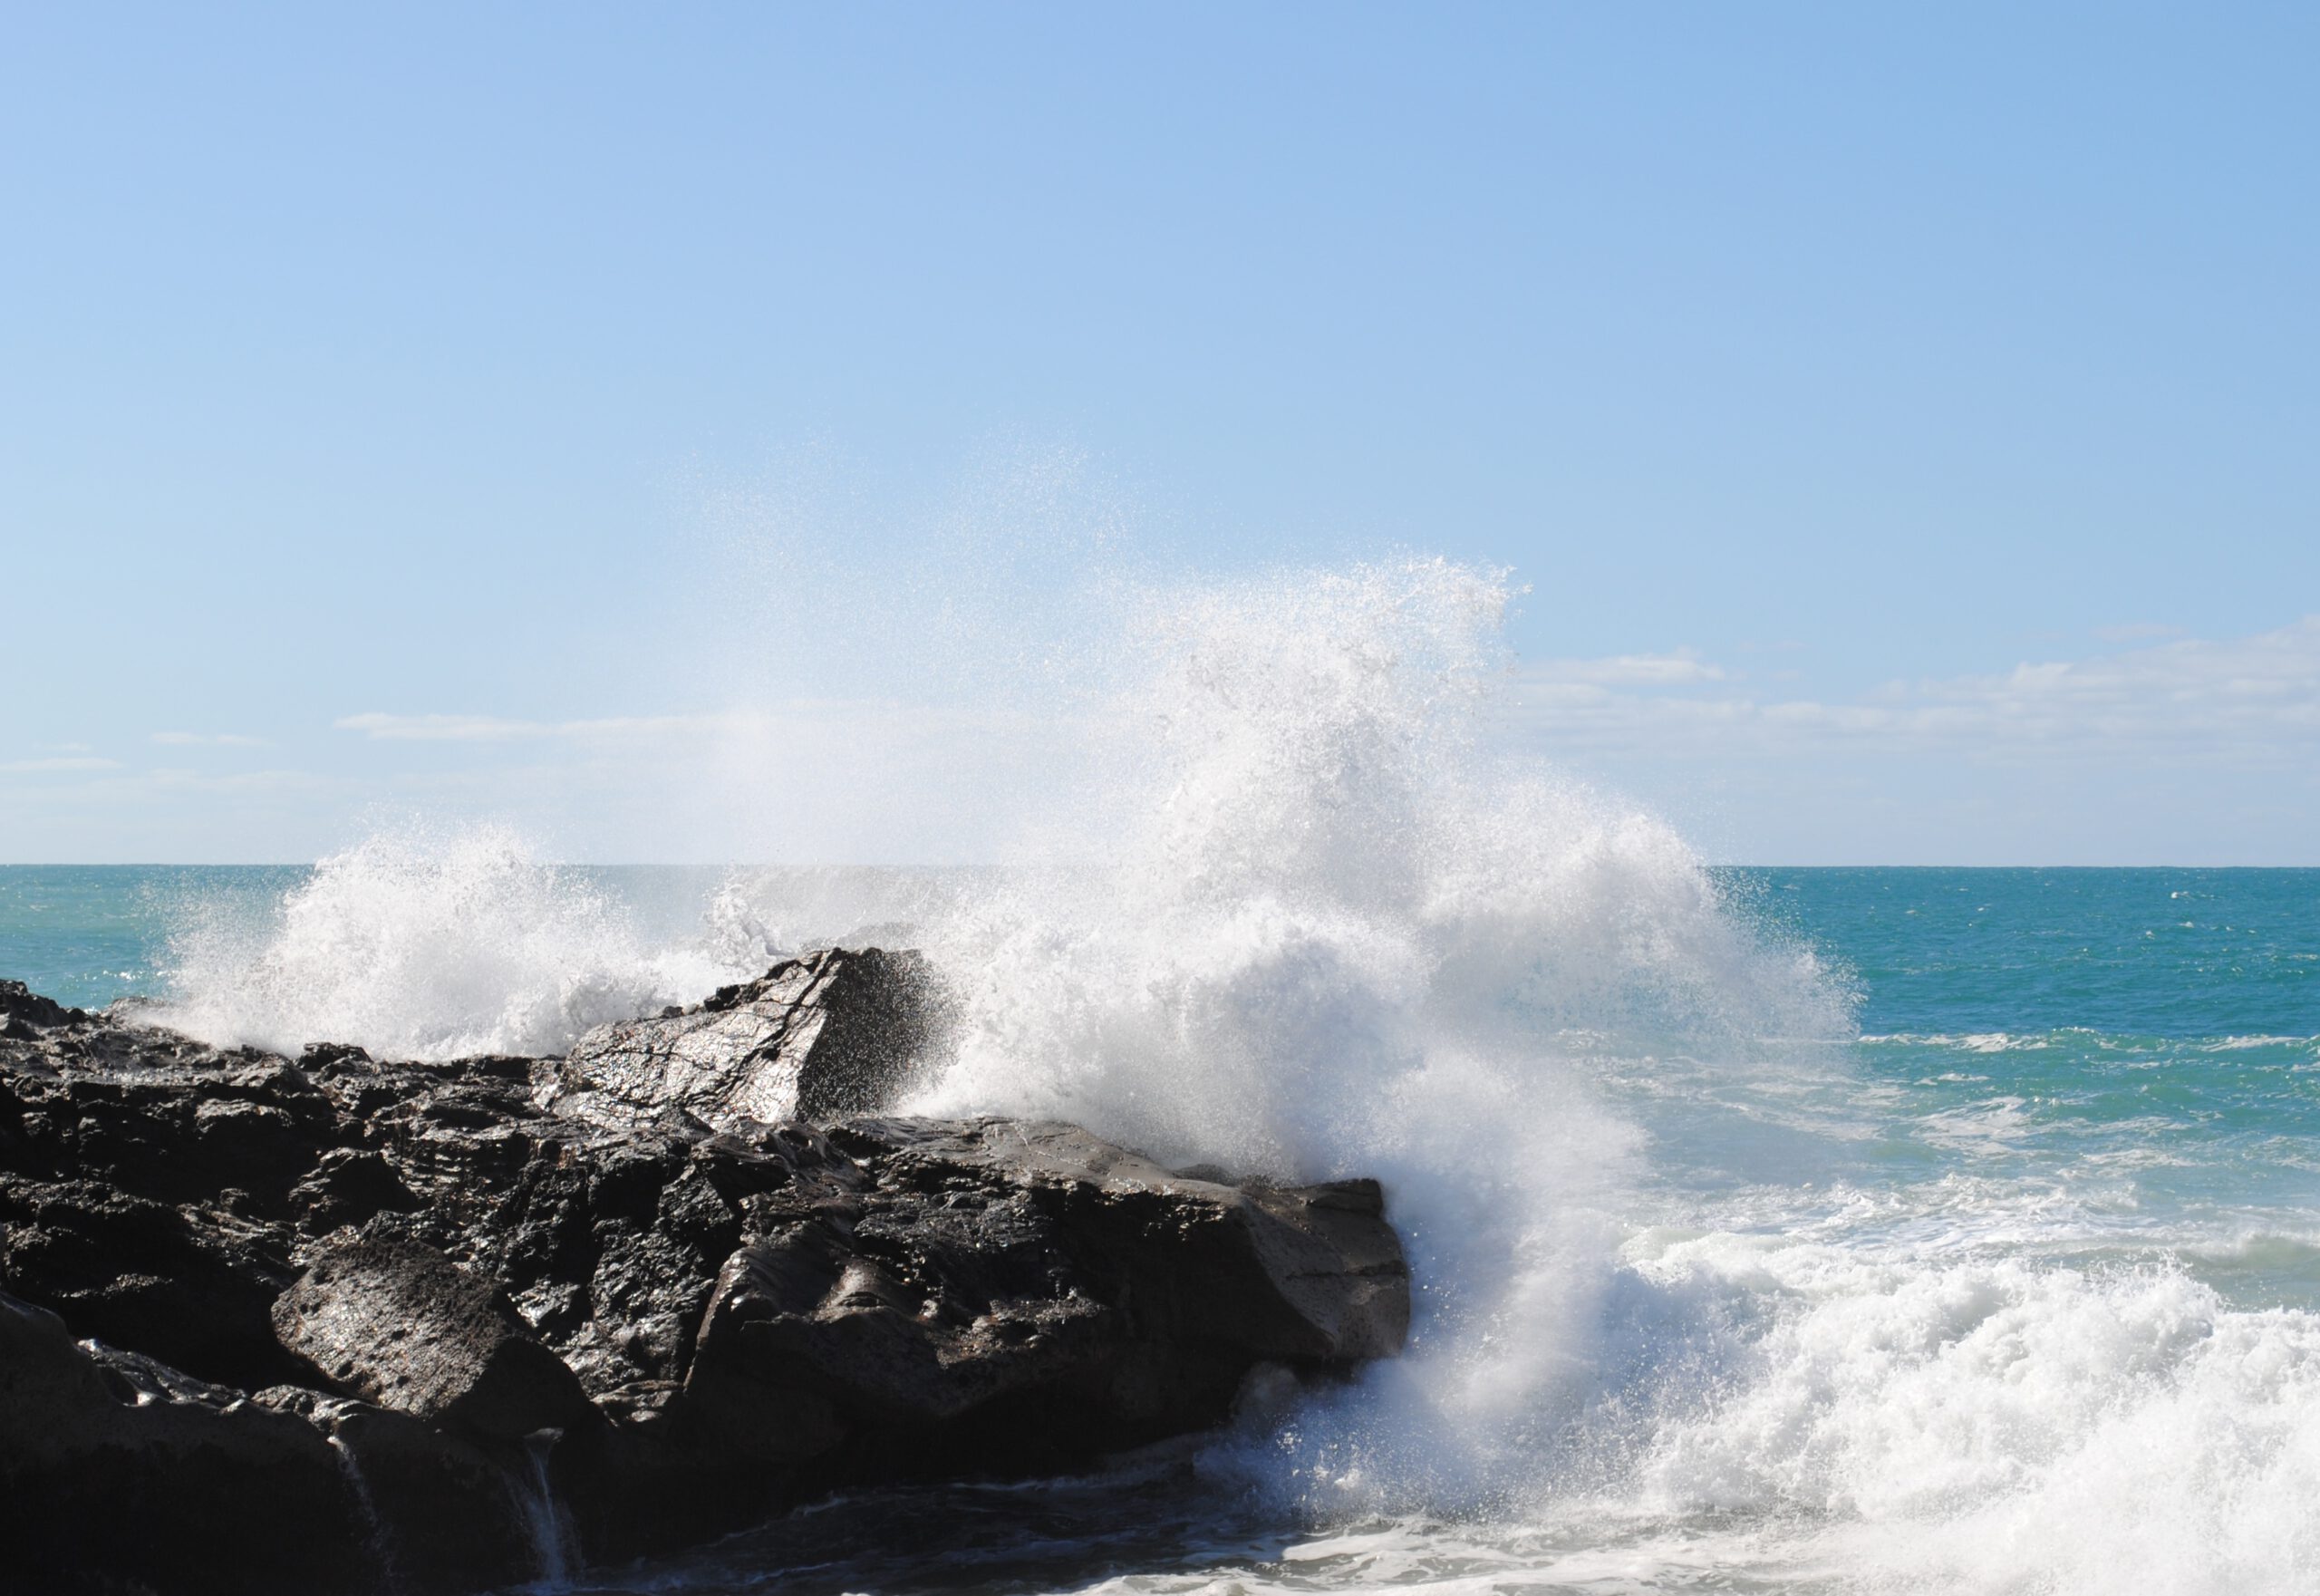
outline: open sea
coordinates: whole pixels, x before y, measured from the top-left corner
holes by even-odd
[[[1300,1175],[1378,1171],[1410,1243],[1422,1297],[1410,1354],[1357,1385],[1083,1480],[896,1492],[830,1504],[671,1563],[583,1578],[601,1591],[2279,1591],[2320,1590],[2320,871],[2167,869],[1709,869],[1562,817],[1561,863],[1503,902],[1489,873],[1441,875],[1387,904],[1350,889],[1324,903],[1270,878],[1240,898],[1168,896],[1148,937],[1117,938],[1085,887],[925,872],[556,869],[488,835],[447,848],[378,842],[310,868],[0,868],[0,973],[86,1007],[135,995],[205,1036],[288,1045],[330,1034],[410,1053],[558,1045],[596,1018],[691,996],[788,944],[854,935],[922,942],[990,1008],[916,1107],[1062,1113],[1143,1145]]]

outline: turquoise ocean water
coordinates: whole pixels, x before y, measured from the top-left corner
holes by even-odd
[[[1843,1047],[1825,1111],[1872,1133],[1813,1145],[1826,1177],[1931,1193],[1948,1185],[1958,1201],[1923,1204],[1923,1215],[1956,1214],[1959,1239],[1987,1234],[2046,1254],[2175,1259],[2247,1305],[2320,1305],[2320,870],[1854,869],[1746,871],[1744,900],[1826,953],[1856,991],[1859,1039]],[[1938,1243],[1938,1218],[1923,1218],[1922,1240]]]

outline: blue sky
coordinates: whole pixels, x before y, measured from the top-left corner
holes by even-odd
[[[991,549],[1023,521],[1207,571],[1423,550],[1516,569],[1519,724],[1543,755],[1668,812],[1717,857],[1793,862],[2320,862],[2320,448],[2318,12],[2294,6],[1336,6],[19,8],[0,56],[0,523],[8,597],[0,655],[0,858],[299,859],[346,844],[386,812],[513,817],[582,857],[973,856],[986,819],[864,817],[857,794],[795,801],[769,833],[692,813],[573,728],[651,723],[662,768],[717,761],[717,717],[874,699],[907,737],[940,659],[862,647],[868,594],[955,578],[962,524]],[[1008,579],[1037,608],[1042,562],[1016,555]]]

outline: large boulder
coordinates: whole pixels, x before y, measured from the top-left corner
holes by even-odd
[[[875,1111],[886,1101],[939,1036],[944,1003],[923,957],[917,953],[828,949],[778,963],[757,981],[720,990],[701,1006],[597,1028],[581,1038],[563,1061],[542,1071],[534,1093],[541,1106],[612,1127],[633,1127],[667,1116],[688,1117],[713,1129]]]
[[[1400,1349],[1408,1319],[1407,1270],[1373,1182],[1252,1189],[1174,1173],[1070,1126],[865,1118],[830,1127],[826,1138],[790,1131],[784,1145],[796,1177],[757,1235],[721,1271],[685,1386],[688,1410],[731,1447],[774,1469],[839,1478],[1059,1466],[1221,1421],[1247,1378],[1268,1366],[1330,1376]]]
[[[0,1032],[14,1040],[33,1040],[42,1030],[87,1017],[82,1011],[67,1007],[32,991],[21,981],[0,981]]]
[[[140,1349],[212,1382],[249,1388],[310,1378],[314,1370],[276,1341],[269,1319],[270,1304],[296,1272],[287,1247],[233,1214],[201,1204],[170,1204],[121,1190],[108,1179],[33,1182],[0,1168],[0,1286],[66,1317],[79,1332]]]
[[[137,1355],[73,1340],[61,1319],[0,1293],[0,1536],[6,1589],[53,1592],[144,1588],[167,1592],[299,1593],[367,1589],[372,1579],[365,1525],[335,1451],[312,1425]]]
[[[392,1236],[373,1239],[352,1234],[329,1240],[311,1251],[306,1273],[272,1305],[273,1326],[285,1347],[321,1369],[342,1387],[381,1407],[477,1436],[512,1441],[593,1421],[595,1413],[572,1371],[536,1339],[499,1292],[422,1243]]]

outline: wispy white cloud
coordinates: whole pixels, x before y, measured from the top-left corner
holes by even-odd
[[[268,795],[320,793],[355,790],[356,784],[349,779],[295,769],[262,769],[219,774],[179,768],[154,768],[121,782],[157,791],[185,791],[228,795]]]
[[[335,729],[357,732],[372,740],[407,742],[611,744],[760,736],[811,724],[894,733],[944,728],[969,728],[1022,719],[975,706],[950,707],[880,699],[798,699],[759,709],[543,721],[466,714],[396,714],[371,712],[343,717],[333,722]]]
[[[113,759],[24,761],[0,767],[0,771],[28,768],[80,779],[16,787],[15,794],[43,796],[43,801],[114,803],[170,793],[239,794],[333,791],[356,792],[362,785],[356,779],[290,769],[262,769],[219,773],[168,765],[132,769]]]
[[[66,755],[27,759],[0,763],[0,773],[44,773],[83,772],[121,769],[121,762],[111,759],[87,755]]]
[[[413,715],[369,712],[339,718],[334,724],[336,729],[360,732],[372,740],[489,743],[555,739],[579,740],[715,730],[731,722],[733,717],[714,715],[677,715],[604,718],[547,722],[478,715],[435,713]]]
[[[962,740],[1029,735],[1049,720],[1025,711],[978,704],[914,702],[895,699],[799,699],[745,709],[546,721],[478,715],[365,713],[340,718],[334,725],[381,742],[504,746],[503,764],[529,759],[544,768],[575,769],[648,757],[670,771],[758,758],[767,750],[814,748],[824,759],[841,750],[854,756],[918,757],[914,751],[953,747]]]
[[[374,740],[483,742],[507,741],[551,734],[553,728],[542,723],[473,715],[433,714],[411,715],[367,712],[340,718],[333,723],[336,729],[361,732]]]
[[[1772,698],[1735,682],[1716,691],[1668,691],[1723,682],[1726,677],[1671,675],[1658,682],[1624,672],[1620,660],[1592,674],[1567,661],[1523,670],[1518,676],[1515,720],[1554,747],[1677,756],[1789,750],[1804,744],[1963,752],[1969,757],[2198,750],[2246,761],[2320,755],[2320,614],[2274,631],[2222,642],[2188,639],[2082,660],[2024,663],[2006,672],[1891,683],[1851,701]]]
[[[1667,653],[1636,653],[1590,659],[1565,659],[1542,662],[1528,670],[1532,680],[1543,683],[1579,683],[1600,686],[1674,686],[1727,680],[1726,670],[1700,660],[1696,651],[1687,649]]]
[[[152,733],[150,740],[155,744],[166,746],[202,746],[251,748],[266,746],[265,740],[252,736],[230,733],[198,733],[181,730],[164,730]]]

